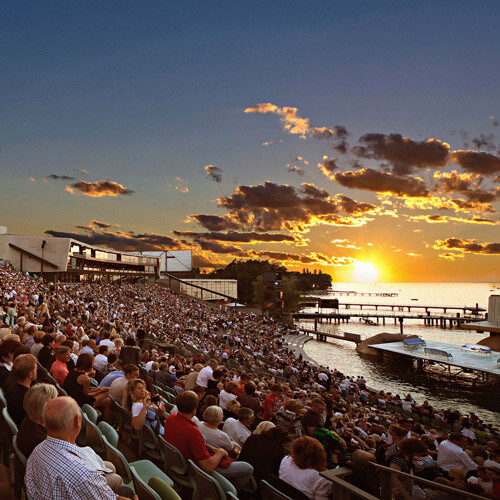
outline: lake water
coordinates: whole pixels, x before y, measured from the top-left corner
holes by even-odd
[[[500,387],[462,387],[446,381],[439,381],[424,374],[417,374],[405,365],[390,365],[360,356],[355,350],[355,344],[338,340],[329,339],[327,343],[312,340],[306,343],[304,348],[306,353],[319,364],[334,367],[348,375],[363,375],[370,387],[402,395],[410,392],[417,402],[422,403],[426,398],[435,408],[451,408],[466,412],[472,411],[487,421],[500,425]],[[499,283],[378,283],[374,284],[334,283],[333,290],[380,293],[398,293],[396,297],[322,295],[322,298],[337,298],[340,304],[364,303],[368,304],[421,305],[473,307],[478,306],[487,309],[489,296],[493,294],[500,294],[500,289],[495,289]],[[404,334],[417,334],[423,339],[458,345],[466,343],[475,343],[488,336],[488,333],[479,334],[472,330],[446,329],[424,326],[422,320],[404,319]],[[399,324],[395,325],[393,319],[386,319],[386,326],[378,325],[372,326],[359,322],[357,318],[352,318],[349,323],[329,326],[332,332],[347,332],[359,334],[365,339],[382,332],[399,333]],[[311,328],[311,322],[301,322],[304,327]],[[453,315],[457,311],[450,311]]]

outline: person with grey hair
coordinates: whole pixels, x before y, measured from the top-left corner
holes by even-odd
[[[240,408],[237,413],[238,419],[231,418],[227,418],[222,429],[231,439],[234,442],[241,448],[251,434],[249,427],[251,426],[254,420],[254,411],[249,408]]]
[[[234,446],[229,437],[226,433],[218,428],[223,419],[223,410],[218,406],[210,406],[203,412],[203,420],[205,421],[199,423],[198,427],[207,444],[216,448],[223,448],[231,454],[234,450]]]
[[[34,386],[29,389],[23,401],[23,405],[26,415],[19,428],[17,440],[17,444],[20,450],[27,459],[30,456],[33,449],[47,437],[47,432],[43,424],[43,412],[47,402],[57,397],[58,393],[54,385],[42,383]]]
[[[132,491],[128,488],[116,487],[115,492],[108,484],[104,474],[112,471],[91,448],[82,448],[76,445],[76,439],[81,429],[82,418],[80,409],[75,400],[69,397],[58,397],[49,401],[45,406],[43,417],[48,437],[34,449],[27,461],[25,480],[27,490],[34,500],[125,500],[131,498],[138,500],[137,495],[131,497]]]

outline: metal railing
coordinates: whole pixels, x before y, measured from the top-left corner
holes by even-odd
[[[399,500],[426,499],[430,497],[439,495],[439,499],[462,500],[484,500],[484,496],[479,496],[474,494],[416,476],[399,471],[377,464],[373,464],[377,471],[380,483],[380,498],[383,500],[391,500],[395,499]]]
[[[485,496],[480,496],[442,484],[398,471],[373,463],[380,488],[378,495],[370,494],[352,483],[353,477],[353,470],[345,467],[325,471],[320,474],[332,483],[332,499],[337,500],[425,500],[433,497],[452,500],[484,500]]]

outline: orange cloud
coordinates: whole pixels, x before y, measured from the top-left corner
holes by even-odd
[[[270,141],[262,142],[261,145],[264,146],[269,146],[275,144],[283,143],[285,141],[281,140],[273,140],[275,141]]]
[[[409,176],[402,176],[386,172],[382,172],[369,168],[364,168],[358,171],[336,172],[332,178],[340,184],[345,187],[352,189],[359,189],[383,193],[402,198],[412,197],[413,198],[425,198],[429,196],[429,192],[421,178]]]
[[[454,261],[458,259],[463,259],[465,254],[461,253],[456,254],[458,253],[446,252],[448,253],[443,253],[438,255],[438,257],[445,260]]]
[[[222,176],[223,170],[213,165],[206,165],[204,168],[207,173],[207,176],[216,182],[220,183],[222,180]]]
[[[189,189],[186,181],[179,177],[175,177],[178,182],[176,185],[169,184],[168,186],[172,189],[178,190],[179,191],[183,193],[188,193]]]
[[[119,195],[131,195],[135,192],[114,181],[103,180],[101,181],[91,182],[81,181],[71,184],[71,186],[66,186],[65,190],[73,195],[75,190],[78,191],[87,196],[94,197],[102,197],[104,196],[115,197]]]
[[[260,103],[253,107],[249,107],[244,110],[245,113],[252,113],[265,114],[270,113],[278,115],[285,131],[291,134],[298,135],[305,140],[307,136],[316,139],[328,139],[334,137],[344,137],[348,134],[346,128],[341,126],[336,126],[332,128],[311,126],[310,122],[308,118],[303,118],[298,115],[298,109],[295,107],[279,107],[271,103]]]
[[[500,243],[487,242],[485,243],[478,243],[476,239],[449,238],[445,240],[436,240],[433,246],[434,249],[443,249],[454,250],[459,252],[466,253],[489,255],[500,255]]]

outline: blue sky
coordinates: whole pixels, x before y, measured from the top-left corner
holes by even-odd
[[[225,214],[225,208],[216,205],[218,197],[231,196],[239,186],[260,185],[267,180],[278,185],[311,183],[334,196],[343,193],[356,200],[383,206],[380,190],[352,190],[326,177],[317,167],[324,155],[342,160],[329,143],[287,133],[275,114],[244,113],[244,109],[264,103],[298,108],[298,115],[318,127],[346,126],[351,147],[366,133],[399,134],[421,142],[433,137],[450,145],[450,150],[483,149],[470,146],[471,139],[491,135],[489,153],[498,156],[493,116],[500,116],[499,95],[500,5],[495,1],[411,2],[366,1],[338,2],[129,2],[28,2],[18,1],[5,4],[0,19],[0,112],[0,164],[3,205],[1,221],[11,232],[41,234],[45,231],[72,232],[94,220],[120,226],[120,230],[172,236],[171,230],[207,230],[184,222],[189,214]],[[492,201],[493,212],[474,209],[467,214],[446,212],[448,219],[436,229],[433,224],[420,223],[422,231],[416,233],[407,217],[426,214],[399,207],[395,217],[379,214],[356,229],[311,224],[307,230],[309,243],[298,247],[253,243],[238,254],[224,249],[215,253],[197,246],[196,241],[183,240],[216,264],[262,249],[306,256],[313,261],[284,260],[286,266],[312,264],[347,278],[357,261],[378,260],[402,239],[408,242],[408,248],[397,248],[398,271],[389,271],[387,262],[372,263],[387,270],[383,279],[419,279],[407,267],[442,269],[443,279],[469,259],[473,269],[465,279],[500,279],[487,270],[499,262],[494,246],[485,252],[455,247],[456,258],[440,258],[434,246],[438,238],[474,239],[479,244],[497,242],[497,200]],[[135,192],[131,195],[93,197],[65,187],[80,181],[93,182],[111,180]],[[223,171],[221,183],[208,179],[204,167],[212,164]],[[406,173],[431,184],[435,168]],[[314,252],[353,260],[324,262],[310,257]],[[498,182],[493,178],[475,180],[477,188],[496,189]],[[387,169],[379,160],[365,158],[358,167]],[[352,242],[359,250],[326,245],[327,239]],[[450,218],[483,217],[493,222],[475,225]],[[304,157],[303,177],[285,169]],[[398,222],[398,235],[379,240],[381,232],[389,233]],[[46,179],[51,174],[76,178],[70,181]],[[353,156],[348,153],[341,169],[348,170]],[[381,247],[378,256],[365,246]],[[458,167],[449,162],[447,173]],[[294,233],[282,226],[282,234]],[[247,223],[245,231],[256,229]]]

